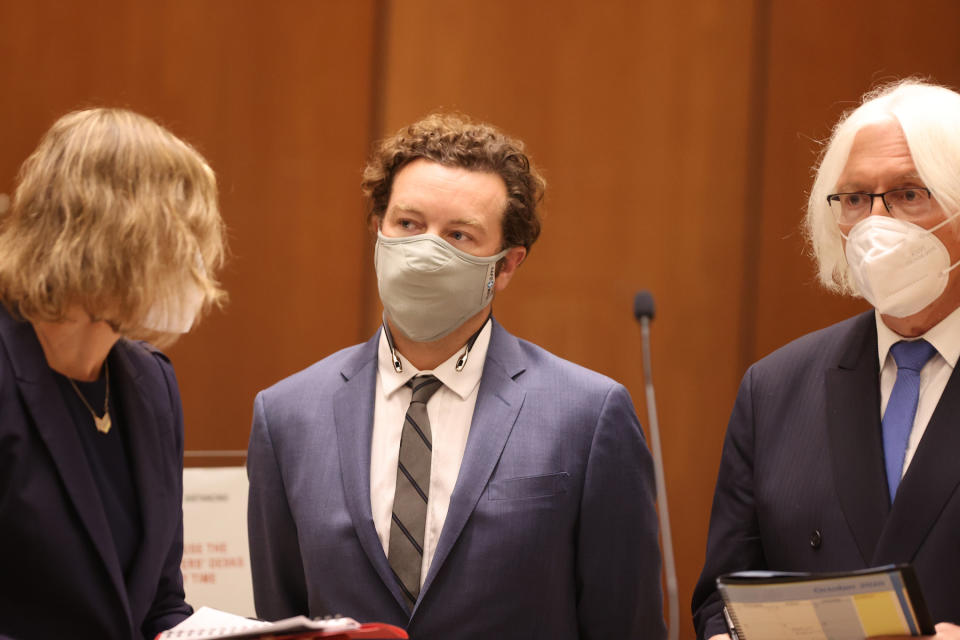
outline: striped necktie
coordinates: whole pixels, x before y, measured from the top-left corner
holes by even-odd
[[[411,607],[415,604],[419,593],[431,468],[432,434],[426,408],[427,401],[443,384],[433,375],[415,376],[408,384],[412,389],[412,398],[404,420],[399,453],[397,476],[389,541],[388,560]]]

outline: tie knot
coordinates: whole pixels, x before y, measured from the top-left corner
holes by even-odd
[[[898,369],[906,369],[919,372],[931,357],[936,353],[936,349],[928,342],[923,339],[912,341],[899,341],[891,347],[891,352],[897,365]]]
[[[412,390],[412,394],[411,403],[420,402],[425,404],[436,391],[443,385],[439,379],[432,375],[420,375],[412,378],[407,384]]]

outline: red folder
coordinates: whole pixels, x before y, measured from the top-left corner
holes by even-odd
[[[302,616],[285,619],[273,623],[255,620],[203,607],[193,616],[178,626],[158,635],[156,640],[295,640],[324,639],[335,640],[360,639],[371,640],[405,639],[409,636],[402,628],[382,623],[359,623],[353,619],[340,617],[321,619],[312,619]]]
[[[407,639],[408,635],[404,630],[398,627],[382,623],[368,623],[354,629],[338,631],[327,631],[307,630],[299,632],[287,633],[276,635],[270,632],[259,632],[255,635],[229,636],[229,638],[239,640],[308,640],[317,639],[332,640],[365,639],[370,640]]]

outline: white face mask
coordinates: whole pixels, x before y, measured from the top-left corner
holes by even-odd
[[[180,294],[165,300],[158,301],[152,305],[144,321],[144,328],[160,332],[185,334],[191,329],[203,303],[204,293],[191,277],[184,285],[184,289]]]
[[[854,281],[862,296],[882,314],[902,318],[919,312],[937,299],[946,288],[950,271],[960,263],[951,264],[948,250],[933,232],[948,223],[953,216],[929,229],[887,216],[870,215],[853,226],[847,237],[845,253]]]
[[[507,254],[506,250],[489,257],[473,256],[454,247],[436,235],[428,234],[394,238],[385,236],[378,232],[374,258],[380,298],[393,327],[415,342],[431,342],[447,336],[488,305],[493,298],[496,275],[496,263]]]

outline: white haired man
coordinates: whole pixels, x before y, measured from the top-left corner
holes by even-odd
[[[960,268],[960,172],[960,95],[945,88],[908,80],[868,94],[862,104],[838,123],[821,160],[809,200],[805,225],[818,261],[821,282],[832,290],[864,297],[875,309],[798,339],[756,363],[745,373],[728,426],[712,510],[705,565],[692,600],[698,638],[722,637],[727,632],[714,579],[723,573],[751,569],[822,572],[851,570],[894,563],[913,564],[940,637],[960,638],[960,605],[960,543],[960,463],[960,375],[954,372],[960,352]]]

